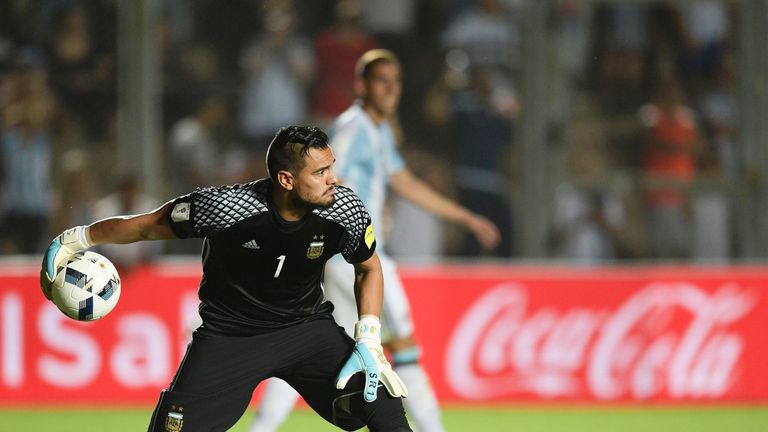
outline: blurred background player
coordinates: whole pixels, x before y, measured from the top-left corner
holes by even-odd
[[[414,175],[406,166],[396,147],[395,135],[389,121],[396,113],[402,91],[401,68],[398,58],[390,50],[374,49],[362,55],[355,67],[355,91],[360,99],[337,118],[329,130],[330,143],[336,157],[336,173],[342,183],[356,191],[370,212],[374,227],[381,227],[388,189],[439,217],[461,224],[474,234],[485,248],[495,247],[501,238],[497,227],[487,219],[472,212],[440,194]],[[386,255],[380,239],[379,251],[385,283],[384,303],[382,309],[382,322],[385,345],[390,351],[395,368],[409,390],[409,397],[403,401],[420,432],[443,431],[439,406],[426,374],[419,362],[421,351],[413,336],[414,328],[408,301],[394,261]],[[356,309],[353,290],[354,280],[353,268],[342,261],[331,259],[325,267],[325,293],[335,306],[334,317],[351,334],[356,318]],[[268,385],[251,432],[272,431],[284,420],[297,398],[296,393],[283,382],[272,380]]]
[[[258,32],[244,48],[240,55],[240,62],[243,75],[243,89],[239,93],[240,101],[239,120],[247,145],[252,152],[262,155],[274,130],[284,124],[301,124],[307,117],[309,109],[309,87],[314,78],[315,70],[314,58],[311,42],[301,35],[297,28],[297,17],[291,2],[284,0],[265,1],[262,31]]]

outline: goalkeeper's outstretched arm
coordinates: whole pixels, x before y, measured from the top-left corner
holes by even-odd
[[[51,299],[51,284],[59,267],[75,254],[100,243],[115,243],[120,244],[131,243],[144,240],[157,240],[177,238],[170,227],[166,216],[173,203],[169,202],[152,212],[134,215],[112,217],[95,222],[90,225],[70,228],[54,238],[45,252],[40,273],[40,286],[46,298]]]
[[[134,215],[112,217],[98,221],[90,225],[87,230],[92,245],[106,243],[124,244],[147,240],[167,240],[177,238],[170,227],[166,216],[173,202],[169,202],[151,212]]]

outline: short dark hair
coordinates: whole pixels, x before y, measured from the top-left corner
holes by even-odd
[[[320,128],[316,127],[302,126],[293,125],[280,128],[271,142],[267,150],[267,154],[266,158],[268,173],[273,180],[277,182],[277,172],[281,170],[287,170],[295,174],[303,168],[305,163],[303,158],[308,154],[310,147],[321,150],[328,147],[328,137]]]
[[[355,67],[355,76],[359,78],[366,79],[369,75],[374,66],[380,63],[392,63],[399,65],[400,63],[397,56],[391,51],[384,49],[373,49],[364,53],[358,60]]]

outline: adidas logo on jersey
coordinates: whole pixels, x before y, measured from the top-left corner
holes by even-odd
[[[260,249],[260,247],[258,243],[254,240],[250,240],[242,244],[242,247],[250,249]]]

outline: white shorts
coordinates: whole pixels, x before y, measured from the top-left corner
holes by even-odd
[[[390,257],[378,252],[382,267],[384,282],[384,293],[381,317],[382,329],[382,340],[385,341],[391,338],[402,338],[412,335],[413,329],[409,302],[398,274],[396,264]],[[351,336],[354,332],[354,325],[358,319],[358,313],[354,293],[354,267],[338,255],[327,262],[324,275],[325,297],[334,304],[335,308],[333,315],[339,325],[343,326]]]

